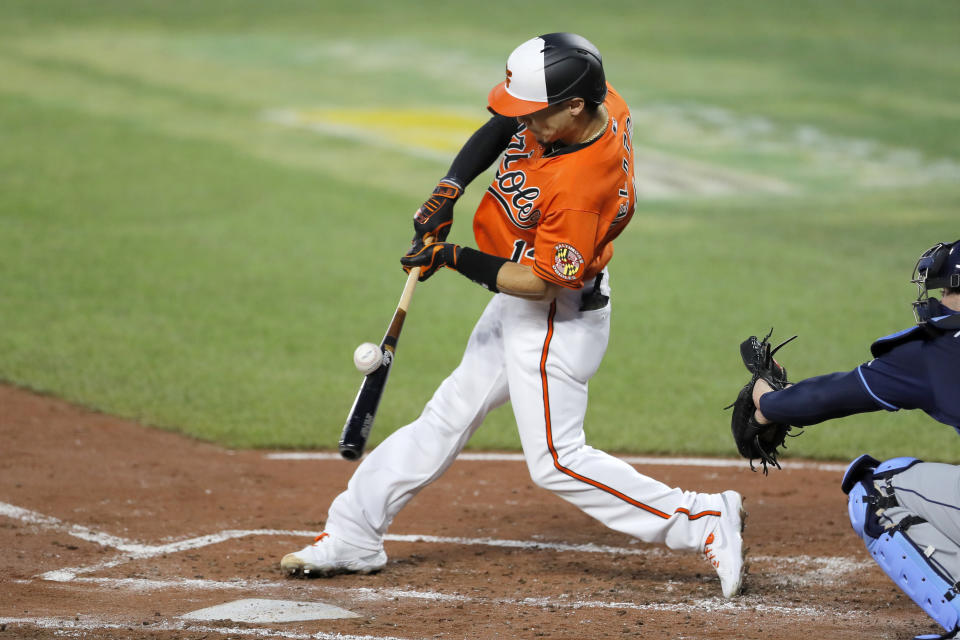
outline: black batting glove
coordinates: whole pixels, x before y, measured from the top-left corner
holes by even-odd
[[[423,247],[425,236],[433,236],[438,242],[444,242],[452,226],[454,205],[456,201],[463,193],[463,187],[451,178],[444,178],[439,183],[428,200],[415,212],[413,219],[415,234],[412,243],[415,248]]]
[[[445,266],[455,270],[461,247],[457,244],[442,242],[437,242],[422,246],[413,246],[407,254],[402,257],[400,261],[403,266],[405,272],[409,273],[410,269],[417,267],[421,268],[419,281],[424,281],[436,272],[439,268]]]

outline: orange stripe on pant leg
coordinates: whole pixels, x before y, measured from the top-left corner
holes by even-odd
[[[540,371],[543,394],[547,445],[552,456],[555,468],[573,478],[611,494],[633,506],[644,510],[663,519],[669,519],[671,515],[636,500],[604,484],[581,475],[560,464],[557,452],[552,440],[552,427],[546,364],[550,345],[554,332],[554,319],[556,312],[556,300],[551,303],[547,322],[548,326],[542,349],[540,364]],[[687,516],[691,521],[704,516],[721,516],[720,511],[704,511],[692,515],[686,508],[677,508],[674,513],[679,513]]]

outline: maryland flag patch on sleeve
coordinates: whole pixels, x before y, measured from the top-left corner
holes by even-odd
[[[572,281],[576,280],[580,277],[584,262],[582,255],[571,245],[564,243],[560,243],[555,246],[553,270],[557,276],[566,281]]]

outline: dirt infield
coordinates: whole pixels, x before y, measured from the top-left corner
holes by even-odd
[[[765,478],[738,464],[702,466],[667,459],[642,466],[644,473],[691,490],[738,489],[746,498],[750,568],[743,597],[724,601],[713,569],[699,557],[641,543],[607,529],[531,483],[522,462],[506,459],[463,460],[415,499],[393,524],[386,548],[390,561],[381,574],[302,581],[284,578],[277,567],[280,556],[305,544],[322,526],[327,504],[344,486],[355,464],[337,459],[282,460],[261,451],[230,451],[0,385],[0,539],[5,559],[0,570],[0,640],[4,638],[349,638],[360,640],[383,638],[760,638],[903,639],[938,629],[870,560],[849,526],[838,467],[787,460],[786,469]],[[354,618],[284,622],[185,619],[189,612],[242,599],[328,603],[356,613]]]

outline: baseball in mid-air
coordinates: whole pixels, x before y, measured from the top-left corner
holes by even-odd
[[[362,374],[367,375],[378,369],[382,363],[383,355],[379,346],[373,343],[366,342],[359,345],[356,349],[353,356],[355,366]]]

